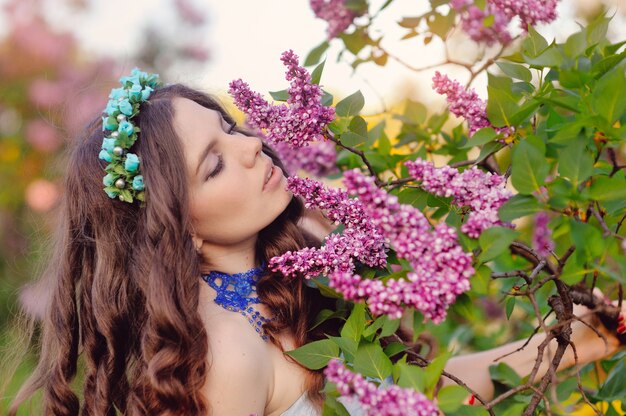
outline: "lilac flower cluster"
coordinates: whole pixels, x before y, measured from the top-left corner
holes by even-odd
[[[556,9],[558,0],[490,0],[491,3],[506,16],[510,19],[517,15],[520,20],[520,24],[523,30],[527,31],[529,25],[533,26],[539,23],[548,23],[554,21],[557,16]]]
[[[337,153],[334,143],[327,141],[313,141],[308,146],[298,149],[291,147],[288,143],[280,142],[271,145],[276,151],[286,167],[287,172],[294,174],[301,169],[315,176],[321,177],[337,172],[336,161]]]
[[[287,252],[270,260],[270,267],[275,271],[280,270],[285,276],[294,276],[301,273],[305,278],[311,278],[323,273],[327,275],[339,270],[347,271],[355,268],[354,262],[358,261],[371,267],[384,267],[386,263],[386,253],[388,246],[382,234],[378,229],[366,216],[361,202],[355,199],[351,199],[345,191],[337,189],[327,189],[320,183],[314,180],[295,177],[289,177],[288,182],[288,189],[297,195],[303,197],[307,208],[318,208],[326,211],[330,220],[344,224],[345,228],[343,234],[331,234],[325,238],[324,245],[319,248],[305,248],[296,252]]]
[[[290,81],[288,105],[275,106],[270,104],[257,93],[252,91],[247,83],[240,79],[232,81],[229,86],[229,92],[234,99],[234,104],[248,116],[247,122],[254,128],[266,129],[266,137],[271,142],[286,142],[297,148],[305,146],[311,141],[323,139],[322,133],[325,128],[334,118],[334,108],[321,105],[322,90],[318,85],[311,83],[311,77],[306,69],[298,65],[298,58],[292,50],[282,53],[281,59],[287,68],[286,79]]]
[[[367,416],[438,416],[439,412],[436,406],[421,393],[414,390],[393,385],[386,388],[380,388],[374,383],[367,381],[360,374],[351,372],[338,359],[334,359],[329,362],[324,372],[328,381],[336,384],[337,390],[342,396],[357,400]]]
[[[421,183],[423,189],[438,196],[445,197],[453,197],[452,203],[460,207],[468,206],[471,210],[468,220],[461,226],[461,231],[473,238],[478,238],[482,231],[495,225],[508,225],[501,222],[498,215],[498,210],[513,194],[505,188],[506,182],[505,177],[482,171],[475,166],[460,173],[457,169],[447,166],[436,168],[432,162],[425,161],[418,158],[414,161],[409,161],[405,163],[411,176]]]
[[[547,213],[543,212],[539,212],[535,217],[535,227],[532,242],[533,248],[540,256],[544,257],[549,256],[554,249],[555,245],[551,237],[551,231],[548,227],[549,217]]]
[[[507,45],[513,38],[507,29],[508,24],[515,16],[519,17],[521,29],[528,31],[528,26],[540,23],[548,23],[556,19],[556,8],[558,0],[488,0],[484,9],[477,7],[472,0],[450,0],[451,7],[459,13],[463,30],[476,42],[491,45],[497,42]],[[484,24],[491,19],[490,25]]]
[[[380,281],[361,279],[357,275],[350,277],[343,271],[331,275],[331,285],[343,293],[346,298],[357,300],[365,299],[373,314],[386,314],[394,318],[400,318],[404,307],[414,307],[434,322],[440,322],[445,318],[447,307],[455,301],[457,296],[469,289],[469,279],[474,273],[471,254],[465,253],[458,243],[455,229],[444,224],[437,225],[433,232],[426,217],[417,209],[409,205],[399,204],[397,198],[376,187],[374,178],[365,176],[357,170],[345,172],[344,182],[350,194],[357,196],[365,208],[365,213],[391,243],[399,257],[406,259],[414,270],[407,274],[407,278],[391,279],[384,284]],[[351,283],[354,289],[348,288]]]
[[[463,117],[468,123],[470,136],[478,130],[487,127],[493,127],[487,117],[486,108],[486,104],[478,95],[474,89],[466,90],[457,80],[452,80],[446,75],[442,75],[438,70],[433,77],[433,88],[437,93],[446,95],[447,102],[451,113],[458,117]],[[495,128],[496,132],[505,134],[509,134],[510,129],[507,127],[503,128]]]
[[[310,0],[310,5],[312,9],[317,17],[327,21],[329,26],[327,27],[328,40],[336,37],[347,29],[351,24],[353,20],[358,15],[353,11],[347,9],[345,5],[345,0]]]
[[[505,45],[511,42],[512,38],[507,29],[509,21],[506,15],[497,8],[492,3],[488,2],[484,10],[474,5],[472,0],[451,0],[450,4],[460,15],[460,20],[463,31],[473,40],[478,43],[484,43],[490,46],[497,42],[501,43]],[[493,21],[491,25],[486,26],[485,21],[489,16],[493,16]]]

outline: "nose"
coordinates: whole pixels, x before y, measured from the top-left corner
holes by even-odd
[[[245,166],[251,168],[255,166],[257,159],[260,155],[262,151],[262,143],[261,139],[255,136],[243,136],[242,139],[243,142],[241,152],[242,159]]]

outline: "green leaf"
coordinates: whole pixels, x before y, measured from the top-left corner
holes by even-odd
[[[422,19],[422,16],[419,16],[415,17],[403,17],[401,21],[397,23],[402,27],[410,29],[415,28],[418,26]]]
[[[529,136],[514,147],[511,164],[512,168],[511,175],[511,181],[516,190],[523,194],[530,194],[540,189],[549,171],[549,166],[545,159],[545,146],[539,138]]]
[[[560,50],[556,45],[557,44],[552,44],[538,55],[539,56],[533,57],[527,57],[526,62],[531,65],[535,66],[546,67],[558,67],[564,62],[564,58]]]
[[[271,91],[269,92],[272,97],[275,101],[286,102],[289,98],[289,94],[287,89],[283,89],[285,90],[275,91]]]
[[[392,342],[385,346],[384,350],[385,354],[389,357],[393,357],[393,356],[405,351],[410,348],[411,347],[409,347],[403,343],[399,342]]]
[[[353,54],[356,55],[368,44],[369,37],[364,31],[360,30],[355,30],[354,32],[349,34],[343,33],[338,36],[343,40],[345,47]]]
[[[352,339],[340,337],[330,337],[331,340],[340,348],[342,352],[345,356],[348,361],[353,361],[357,350],[358,343]]]
[[[499,216],[502,221],[510,222],[514,219],[533,214],[540,211],[541,207],[538,201],[533,196],[518,194],[512,197],[504,204],[499,208]]]
[[[442,388],[439,392],[437,396],[437,404],[440,410],[446,414],[450,412],[454,412],[461,407],[463,401],[468,397],[468,393],[466,389],[460,386],[447,386]]]
[[[520,376],[509,366],[502,362],[500,364],[494,365],[489,366],[489,372],[492,380],[496,381],[505,385],[509,387],[516,387],[520,385],[522,381]]]
[[[427,24],[431,33],[436,35],[445,40],[447,34],[452,27],[454,23],[454,13],[449,13],[448,15],[444,15],[434,12],[427,20]]]
[[[598,175],[594,180],[590,188],[590,197],[595,200],[600,201],[613,201],[626,199],[626,178],[617,176],[609,177],[610,176]]]
[[[491,141],[493,142],[489,142],[483,146],[478,157],[475,162],[475,164],[477,164],[481,162],[490,155],[496,153],[506,145],[496,141]]]
[[[530,25],[528,28],[528,35],[523,43],[523,53],[530,57],[534,57],[538,56],[542,51],[548,47],[547,41]]]
[[[397,362],[394,367],[394,377],[397,381],[397,385],[404,388],[410,388],[419,391],[424,391],[426,384],[426,377],[425,370],[417,365],[413,365],[401,362]]]
[[[592,225],[587,223],[583,223],[572,219],[570,219],[571,235],[576,249],[575,254],[578,264],[582,264],[602,254],[604,250],[605,241],[600,230]]]
[[[512,92],[512,81],[508,78],[496,77],[489,75],[487,114],[489,121],[496,126],[503,126],[510,125],[510,117],[518,111],[517,99]]]
[[[323,61],[318,65],[317,65],[315,69],[312,71],[311,76],[311,83],[315,84],[319,84],[321,79],[322,73],[325,65],[325,61]]]
[[[391,374],[393,366],[389,358],[384,352],[381,346],[377,343],[365,343],[358,346],[354,362],[354,369],[365,376],[372,377],[381,380],[381,381]]]
[[[494,129],[490,127],[486,127],[479,130],[475,132],[465,145],[461,146],[462,149],[466,148],[470,148],[476,146],[480,146],[484,144],[492,141],[497,135]]]
[[[481,264],[496,257],[502,253],[508,250],[509,246],[519,234],[519,232],[509,228],[496,226],[488,229],[482,232],[479,238],[479,244],[482,250],[482,251],[478,259]]]
[[[367,138],[365,137],[350,131],[349,131],[341,135],[340,140],[343,145],[351,147],[359,147],[365,144]]]
[[[471,287],[474,293],[478,295],[485,295],[488,293],[489,285],[491,281],[491,271],[487,266],[481,265],[476,271],[475,275],[470,279]]]
[[[626,58],[626,50],[616,55],[611,55],[604,58],[593,65],[592,70],[593,75],[596,79],[600,77],[610,70],[614,68]]]
[[[626,396],[626,364],[624,360],[621,360],[613,367],[607,379],[597,393],[599,399],[610,402],[615,400],[619,400],[623,401]]]
[[[510,317],[514,309],[516,301],[516,297],[509,297],[507,300],[505,308],[507,320],[511,318]]]
[[[532,75],[529,69],[522,65],[512,63],[504,62],[497,62],[498,67],[503,71],[503,73],[513,78],[522,80],[528,82],[532,81]]]
[[[368,138],[368,134],[367,123],[361,116],[354,116],[348,125],[348,129],[353,132],[365,138]]]
[[[340,101],[336,106],[336,111],[337,115],[345,117],[357,115],[364,105],[364,98],[361,92],[358,91]]]
[[[425,368],[426,381],[426,389],[431,390],[437,383],[445,367],[445,365],[452,354],[450,351],[446,351],[431,361],[431,363]]]
[[[309,66],[317,64],[320,61],[321,57],[328,48],[330,43],[328,41],[324,41],[309,52],[304,62],[304,66]]]
[[[583,137],[579,137],[568,144],[568,146],[559,151],[559,159],[558,171],[560,175],[569,179],[576,186],[581,182],[587,179],[593,172],[593,157],[586,147],[588,140]]]
[[[624,74],[625,66],[621,65],[602,76],[597,83],[593,92],[591,104],[595,112],[612,124],[617,120],[621,118],[626,108],[626,94],[623,93],[626,89],[626,78]]]
[[[398,329],[400,325],[400,319],[388,319],[384,322],[380,336],[385,337],[394,334]]]
[[[585,275],[594,271],[593,269],[589,269],[578,265],[573,261],[568,261],[563,268],[560,279],[567,284],[571,285],[580,282]]]
[[[356,303],[353,308],[350,315],[346,321],[341,331],[341,337],[348,338],[354,340],[358,343],[365,327],[366,318],[365,315],[365,305],[362,303]]]
[[[564,51],[567,56],[571,58],[575,58],[582,54],[586,50],[588,46],[586,32],[578,32],[569,36],[564,45]]]
[[[330,360],[330,359],[339,357],[339,347],[334,342],[329,339],[314,341],[294,350],[284,352],[285,353],[307,368],[313,370],[317,370],[325,367]]]
[[[322,412],[322,416],[350,416],[349,412],[348,412],[343,404],[337,400],[338,399],[328,393],[325,398],[323,411]]]

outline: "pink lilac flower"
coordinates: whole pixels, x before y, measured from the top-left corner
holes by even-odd
[[[229,92],[238,108],[248,116],[248,123],[254,128],[266,129],[266,138],[272,143],[285,142],[296,148],[304,147],[311,141],[323,139],[323,132],[326,127],[334,118],[334,108],[321,105],[322,90],[318,85],[311,83],[311,77],[307,70],[302,67],[298,66],[298,57],[290,50],[282,54],[281,59],[287,67],[286,78],[290,83],[287,105],[272,106],[257,93],[252,91],[247,83],[239,79],[231,82]]]
[[[375,383],[368,381],[361,375],[350,371],[339,359],[332,359],[324,371],[327,380],[335,384],[338,391],[342,396],[357,400],[367,416],[438,416],[439,412],[436,406],[421,393],[409,388],[402,388],[396,385],[391,385],[387,387],[379,387]]]
[[[472,4],[472,1],[464,0],[452,0],[450,4],[460,15],[460,19],[462,30],[473,40],[478,43],[484,43],[490,46],[498,42],[506,45],[513,39],[507,29],[509,18],[499,9],[489,2],[484,10]],[[489,26],[485,26],[485,21],[489,16],[493,16],[493,23]]]
[[[336,286],[339,291],[344,290],[346,281],[351,279],[356,285],[356,292],[348,292],[348,296],[365,299],[373,314],[386,314],[398,319],[404,307],[412,307],[422,312],[426,318],[438,323],[445,318],[447,307],[455,301],[457,296],[469,289],[469,279],[474,273],[471,254],[464,252],[458,243],[455,229],[445,224],[438,224],[432,232],[429,222],[419,210],[409,205],[399,204],[397,198],[376,187],[374,178],[365,176],[357,170],[345,172],[344,182],[350,194],[357,196],[364,206],[367,215],[375,225],[379,226],[396,251],[398,256],[409,261],[413,271],[409,272],[406,279],[390,279],[383,285],[380,281],[362,280],[347,276],[345,271],[331,276],[331,286]]]
[[[351,24],[354,18],[358,16],[355,12],[346,8],[345,4],[345,0],[310,0],[310,5],[316,16],[317,17],[327,21],[329,26],[327,27],[328,39],[331,39],[336,37],[347,29]]]
[[[474,5],[472,0],[450,0],[450,6],[460,15],[460,19],[463,30],[476,42],[491,45],[497,42],[506,45],[513,39],[507,29],[509,23],[513,18],[518,17],[520,21],[520,26],[526,33],[529,25],[533,26],[539,23],[549,23],[557,18],[556,9],[558,0],[487,0],[484,10]]]
[[[490,2],[497,9],[503,12],[507,17],[512,18],[517,15],[520,19],[520,24],[523,30],[527,31],[529,25],[533,26],[539,23],[548,23],[554,21],[557,16],[556,9],[558,0],[490,0]]]
[[[345,228],[342,234],[330,234],[321,248],[307,248],[294,252],[288,252],[270,261],[270,267],[288,276],[303,275],[308,279],[323,273],[329,277],[331,287],[341,293],[347,300],[366,301],[373,314],[399,318],[407,307],[416,308],[434,322],[440,322],[445,318],[447,307],[454,302],[457,296],[469,289],[469,277],[473,275],[471,254],[465,253],[458,244],[455,229],[440,223],[432,232],[429,222],[420,211],[408,205],[399,204],[397,198],[377,188],[373,178],[362,175],[358,170],[345,172],[344,182],[349,192],[358,198],[349,198],[347,191],[337,189],[327,189],[317,181],[292,177],[288,179],[288,188],[294,193],[303,197],[307,208],[325,209],[330,220],[344,224]],[[384,267],[386,263],[386,251],[390,243],[400,257],[408,260],[413,269],[406,278],[392,279],[385,282],[373,279],[363,279],[354,273],[357,261],[372,267]]]
[[[458,169],[447,166],[436,168],[433,163],[419,159],[413,161],[409,161],[405,163],[411,176],[420,182],[423,189],[435,195],[443,197],[453,197],[452,203],[457,206],[462,207],[468,206],[471,210],[468,220],[461,226],[461,231],[473,238],[478,238],[481,232],[487,228],[497,225],[509,226],[500,221],[497,210],[511,197],[512,193],[506,189],[506,179],[502,176],[482,171],[475,166],[460,173]]]
[[[320,183],[314,180],[295,177],[289,177],[287,188],[296,195],[303,196],[306,208],[316,208],[325,210],[329,219],[334,222],[339,222],[345,225],[344,233],[340,234],[331,234],[325,238],[323,247],[317,248],[305,248],[296,252],[287,252],[282,255],[271,259],[270,266],[273,270],[280,270],[285,276],[294,276],[301,273],[305,278],[312,278],[322,273],[327,275],[338,269],[350,270],[355,267],[354,261],[358,261],[371,267],[384,267],[386,263],[386,253],[388,246],[382,234],[365,215],[362,205],[358,200],[349,198],[347,192],[337,189],[327,189]]]
[[[283,162],[287,171],[291,174],[295,174],[299,170],[303,170],[315,176],[320,177],[328,175],[337,172],[336,161],[337,154],[334,143],[327,141],[313,141],[308,146],[298,149],[294,148],[284,142],[273,143],[272,146],[276,151]]]
[[[547,213],[543,212],[538,212],[535,217],[535,227],[532,242],[533,248],[540,256],[544,257],[549,256],[554,249],[554,242],[551,237],[551,231],[548,227],[549,217]]]
[[[486,108],[486,104],[478,95],[474,89],[466,90],[458,81],[450,79],[447,75],[442,75],[439,71],[435,71],[432,88],[439,94],[445,94],[449,109],[451,113],[458,117],[463,117],[468,123],[470,136],[478,130],[487,127],[493,127],[487,117]],[[509,128],[495,128],[498,133],[508,134]]]

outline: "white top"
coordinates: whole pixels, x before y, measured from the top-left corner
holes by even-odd
[[[320,416],[321,414],[309,399],[306,393],[304,393],[284,412],[279,416]],[[338,400],[343,404],[348,412],[352,416],[363,416],[364,412],[355,400],[347,400],[341,396]]]

